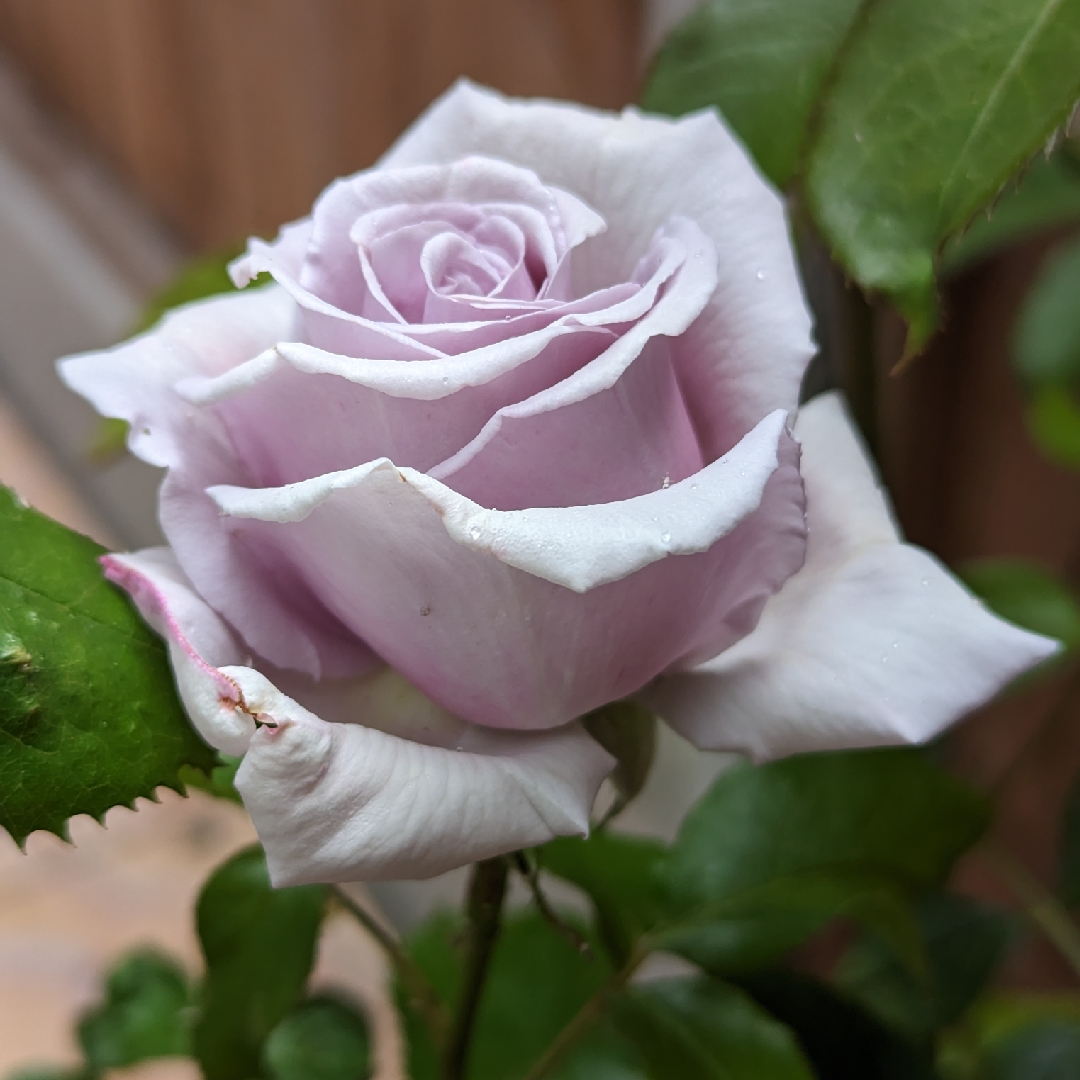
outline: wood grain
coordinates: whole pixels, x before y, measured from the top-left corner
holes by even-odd
[[[370,164],[432,99],[463,75],[513,94],[567,98],[599,106],[618,107],[634,98],[639,66],[640,0],[153,0],[0,0],[0,44],[32,75],[41,94],[68,115],[183,237],[201,251],[230,246],[251,233],[272,234],[281,222],[300,216],[328,180]]]

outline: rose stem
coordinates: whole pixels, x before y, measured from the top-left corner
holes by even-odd
[[[1080,932],[1062,903],[1004,847],[996,841],[989,840],[981,844],[981,852],[985,860],[1023,903],[1026,915],[1048,938],[1078,976],[1080,976]]]
[[[539,880],[539,866],[523,851],[517,851],[513,857],[515,867],[524,880],[530,890],[535,907],[542,918],[550,926],[577,951],[583,955],[591,957],[591,950],[586,939],[570,925],[564,921],[552,907],[545,894]]]
[[[449,1024],[447,1008],[423,972],[393,935],[339,887],[333,886],[333,894],[336,902],[361,924],[385,951],[412,1004],[423,1017],[437,1046],[441,1048],[445,1045]]]
[[[466,953],[462,986],[445,1049],[442,1074],[443,1080],[463,1080],[465,1072],[475,1018],[493,950],[500,929],[502,908],[507,886],[509,862],[504,856],[478,862],[473,868],[466,909],[468,923]]]
[[[649,947],[642,938],[634,947],[626,964],[610,977],[560,1032],[544,1054],[528,1073],[524,1080],[542,1080],[562,1059],[599,1019],[612,997],[622,989],[649,954]]]

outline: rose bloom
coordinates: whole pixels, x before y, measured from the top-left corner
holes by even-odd
[[[587,829],[594,796],[614,762],[575,719],[613,700],[641,693],[671,727],[702,748],[742,751],[758,760],[796,751],[923,741],[1053,651],[1054,644],[995,619],[928,554],[904,544],[838,396],[798,406],[801,378],[814,349],[781,201],[712,111],[674,120],[507,99],[463,82],[436,103],[374,168],[336,182],[271,244],[254,239],[232,270],[238,286],[266,271],[275,283],[185,306],[125,345],[63,361],[62,377],[106,415],[129,421],[131,451],[166,471],[158,508],[168,546],[104,559],[106,571],[167,641],[179,691],[194,725],[215,748],[245,757],[235,780],[264,845],[275,884],[420,876]]]

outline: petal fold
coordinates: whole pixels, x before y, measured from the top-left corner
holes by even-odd
[[[838,394],[825,394],[802,408],[794,431],[802,443],[802,471],[806,487],[808,539],[806,564],[766,603],[757,628],[729,649],[693,669],[662,677],[645,694],[670,725],[702,749],[745,751],[758,761],[802,751],[923,742],[992,696],[1016,676],[1054,653],[1058,643],[1018,628],[994,616],[927,552],[901,542],[883,494]]]

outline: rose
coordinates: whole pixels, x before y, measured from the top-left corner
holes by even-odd
[[[130,421],[132,451],[166,470],[159,515],[170,547],[106,558],[105,567],[168,642],[179,690],[193,722],[214,747],[246,755],[236,781],[260,833],[275,883],[419,876],[586,828],[592,800],[612,761],[574,719],[594,707],[644,692],[670,724],[700,746],[743,750],[759,758],[797,750],[926,739],[1054,647],[990,616],[927,554],[902,544],[838,398],[825,396],[796,414],[800,382],[813,348],[781,204],[713,113],[673,121],[552,104],[511,102],[463,83],[435,105],[375,168],[330,186],[307,219],[285,227],[273,245],[254,240],[233,269],[239,285],[266,270],[277,284],[184,307],[127,345],[65,361],[62,376],[106,414]]]

